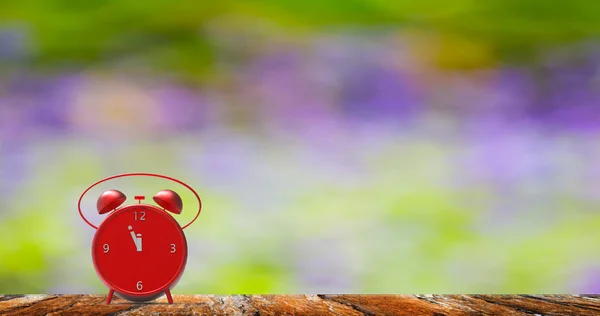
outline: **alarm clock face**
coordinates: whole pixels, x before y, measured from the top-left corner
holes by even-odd
[[[109,215],[98,228],[93,242],[92,253],[94,264],[97,272],[103,281],[109,288],[113,289],[122,297],[133,300],[150,300],[175,285],[183,272],[187,259],[187,245],[184,233],[173,217],[163,210],[151,205],[141,204],[134,204],[120,209]]]

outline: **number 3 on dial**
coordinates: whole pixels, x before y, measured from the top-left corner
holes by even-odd
[[[171,250],[170,253],[175,253],[176,251],[176,245],[174,244],[169,245],[171,246]]]

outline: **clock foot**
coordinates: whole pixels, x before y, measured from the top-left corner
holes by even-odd
[[[110,304],[111,301],[114,293],[114,290],[112,289],[111,288],[107,296],[107,302],[105,303]]]
[[[169,304],[173,304],[173,300],[171,295],[170,290],[166,290],[165,293],[167,297],[167,301],[168,299]]]

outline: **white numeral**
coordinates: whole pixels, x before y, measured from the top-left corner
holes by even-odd
[[[145,221],[145,217],[146,213],[142,211],[141,213],[140,211],[140,216],[139,220],[144,221]],[[134,220],[138,220],[138,217],[137,212],[134,212]]]
[[[103,245],[104,253],[108,253],[109,251],[109,245],[107,244],[105,244]]]
[[[174,244],[169,245],[171,246],[171,253],[175,253],[176,251],[176,245]]]
[[[137,290],[141,291],[143,289],[142,282],[143,281],[138,281],[136,285]]]

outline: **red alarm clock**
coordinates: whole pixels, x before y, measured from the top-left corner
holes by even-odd
[[[190,186],[176,179],[161,175],[146,173],[131,173],[108,177],[97,182],[84,191],[78,202],[79,213],[86,223],[97,230],[92,243],[92,258],[97,273],[103,282],[109,289],[107,303],[111,302],[113,294],[132,301],[149,301],[166,294],[169,304],[173,303],[170,291],[176,284],[183,273],[187,259],[187,242],[183,230],[197,219],[201,209],[201,202],[199,196]],[[164,190],[155,194],[153,198],[158,206],[142,203],[146,196],[139,195],[133,198],[139,202],[121,207],[126,200],[126,196],[118,190],[107,190],[97,199],[97,210],[99,214],[109,214],[97,228],[83,216],[80,205],[83,197],[92,187],[112,179],[130,176],[148,176],[162,178],[179,183],[194,193],[199,203],[198,211],[193,220],[182,228],[170,213],[180,214],[184,206],[179,195],[171,190]]]

